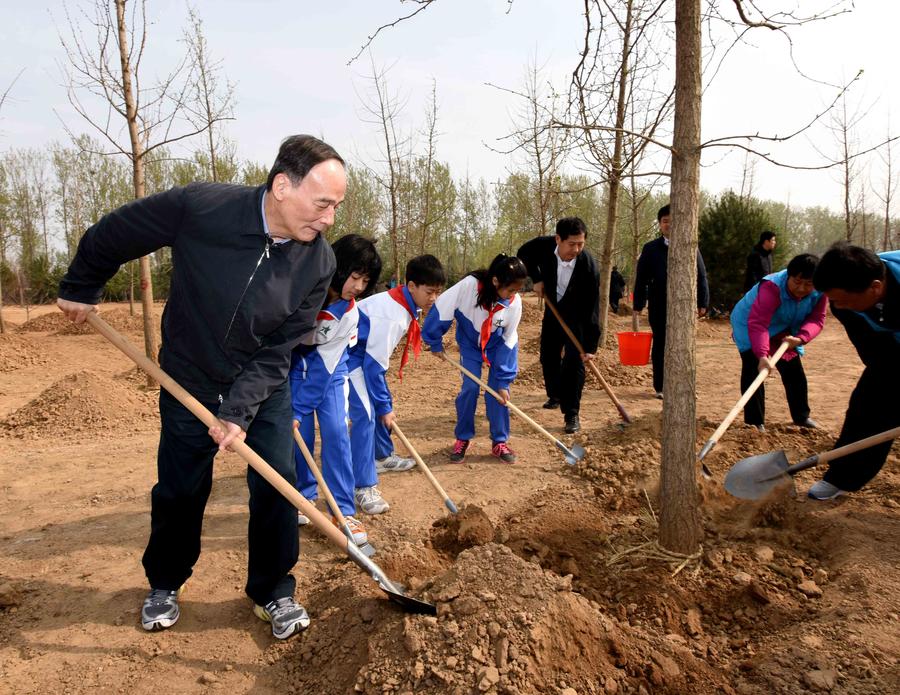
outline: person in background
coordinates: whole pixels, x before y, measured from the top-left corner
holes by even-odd
[[[518,295],[527,277],[527,269],[518,257],[498,254],[488,268],[472,272],[438,297],[433,309],[426,318],[422,333],[423,339],[434,355],[440,356],[443,351],[442,339],[452,323],[456,319],[455,334],[463,367],[480,377],[483,363],[487,362],[489,369],[487,384],[507,401],[509,389],[518,372],[518,327],[522,313],[522,302]],[[454,463],[462,463],[475,432],[475,413],[480,389],[479,385],[467,376],[462,374],[462,387],[456,399],[457,420],[454,445],[449,459]],[[485,396],[486,415],[490,425],[492,447],[491,454],[505,463],[514,463],[517,457],[508,444],[510,429],[509,409],[486,391]]]
[[[885,252],[877,255],[866,249],[839,241],[825,253],[820,261],[813,278],[815,287],[829,298],[833,315],[841,322],[865,367],[851,395],[841,432],[833,448],[837,448],[896,427],[900,426],[900,408],[897,404],[897,395],[900,391],[900,250]],[[829,500],[860,489],[876,476],[884,464],[892,446],[893,440],[830,461],[824,477],[809,488],[808,497],[817,500]]]
[[[289,375],[294,416],[307,447],[314,456],[315,449],[315,425],[318,420],[322,443],[321,449],[322,475],[350,529],[355,543],[363,546],[368,540],[366,529],[355,517],[354,482],[347,411],[348,348],[356,344],[359,316],[356,300],[367,295],[381,274],[381,259],[373,242],[357,234],[348,234],[331,244],[338,265],[329,287],[325,305],[318,314],[315,327],[304,336],[294,352]],[[317,499],[317,482],[299,447],[295,446],[294,453],[297,476],[297,488],[310,502]],[[298,525],[305,526],[310,520],[298,511]],[[338,526],[338,519],[332,515],[332,522]]]
[[[391,290],[374,295],[359,302],[360,317],[357,344],[349,350],[349,363],[351,438],[356,505],[369,515],[385,513],[390,507],[378,488],[378,471],[375,464],[375,425],[379,418],[389,432],[395,417],[392,396],[386,381],[390,357],[405,334],[407,339],[400,362],[399,377],[402,381],[404,367],[408,361],[410,348],[416,358],[421,350],[421,336],[418,318],[420,312],[427,314],[446,283],[445,272],[439,260],[431,254],[411,258],[406,267],[406,283]]]
[[[619,303],[624,294],[626,286],[626,280],[618,270],[617,266],[613,266],[610,278],[610,307],[614,313],[618,314],[619,308]]]
[[[771,231],[765,231],[760,234],[758,242],[747,257],[744,286],[744,292],[747,292],[764,278],[772,273],[773,263],[773,255],[776,244],[776,234]]]
[[[542,407],[548,409],[560,408],[564,418],[564,431],[570,434],[580,431],[580,405],[585,379],[585,362],[593,359],[600,340],[599,272],[594,258],[585,248],[588,227],[578,216],[558,219],[555,236],[541,236],[526,242],[516,254],[524,263],[534,284],[534,290],[538,297],[546,297],[553,301],[565,321],[586,350],[583,354],[569,341],[558,321],[549,309],[545,308],[541,326],[540,355],[547,400]]]
[[[733,336],[742,360],[740,383],[741,393],[745,392],[756,378],[759,371],[777,369],[782,379],[793,423],[808,428],[814,428],[818,425],[810,418],[807,382],[801,359],[805,346],[818,335],[824,326],[827,298],[813,287],[813,277],[819,258],[810,254],[801,254],[792,259],[786,269],[766,276],[739,301],[730,314]],[[765,392],[762,383],[744,407],[744,422],[764,432],[765,408]],[[770,358],[784,340],[791,346],[773,366]]]
[[[661,236],[643,246],[637,265],[634,282],[634,293],[633,314],[637,320],[644,307],[648,306],[648,318],[653,336],[651,355],[654,391],[657,399],[663,399],[664,377],[664,360],[666,337],[666,328],[669,232],[671,224],[670,205],[665,205],[658,211],[657,218]],[[709,302],[709,292],[705,266],[698,248],[697,255],[697,298],[698,316],[705,316]]]

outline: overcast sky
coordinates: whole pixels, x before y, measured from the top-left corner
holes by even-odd
[[[213,57],[222,58],[225,75],[237,85],[236,120],[226,127],[242,158],[269,163],[282,136],[300,131],[322,135],[350,160],[377,158],[377,130],[361,118],[360,95],[366,91],[367,55],[348,68],[347,63],[377,27],[413,10],[414,6],[391,0],[333,0],[327,3],[298,0],[195,0]],[[438,96],[439,159],[449,162],[453,175],[495,180],[515,165],[487,148],[510,130],[510,114],[517,106],[512,96],[486,83],[518,89],[529,61],[544,65],[546,77],[565,89],[582,39],[581,2],[570,0],[516,0],[507,14],[507,0],[441,0],[417,17],[381,33],[371,52],[378,65],[390,65],[389,83],[407,99],[403,118],[409,129],[422,124],[433,78]],[[886,138],[889,113],[894,112],[894,132],[900,132],[900,87],[896,76],[900,61],[896,35],[900,21],[900,3],[877,0],[859,0],[853,13],[791,31],[797,63],[811,76],[834,84],[866,70],[850,94],[851,106],[861,105],[870,112],[857,134],[863,148]],[[761,28],[732,51],[704,95],[703,139],[738,133],[786,134],[808,121],[834,98],[834,90],[800,77],[791,65],[785,38]],[[58,63],[65,58],[58,41],[58,28],[66,29],[62,2],[5,3],[0,31],[0,87],[5,88],[20,69],[26,68],[0,115],[0,149],[42,146],[65,137],[57,112],[73,130],[88,130],[67,105]],[[814,173],[780,169],[761,162],[756,166],[754,193],[760,197],[839,209],[841,192],[836,171]],[[184,0],[148,0],[151,26],[148,64],[160,72],[175,60],[186,17]],[[702,186],[713,192],[740,187],[744,154],[712,149],[705,153]],[[779,159],[809,166],[823,162],[815,148],[830,154],[838,146],[822,127],[786,147],[762,146]],[[883,187],[884,167],[876,154],[866,158],[873,187]],[[734,15],[733,3],[719,0],[722,13]],[[86,6],[85,0],[69,0],[69,9]],[[872,210],[879,206],[873,193],[866,195]]]

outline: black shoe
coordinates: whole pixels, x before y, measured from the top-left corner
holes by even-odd
[[[560,404],[560,400],[556,398],[551,397],[541,406],[545,409],[552,410],[558,408]]]
[[[817,423],[813,420],[811,418],[807,417],[804,421],[796,422],[797,425],[802,428],[815,429],[819,427]]]
[[[576,433],[581,430],[579,416],[576,414],[565,416],[565,426],[564,430],[566,434],[572,434]]]

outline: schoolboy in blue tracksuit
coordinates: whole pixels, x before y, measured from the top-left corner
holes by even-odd
[[[428,315],[423,328],[423,338],[436,356],[443,351],[442,339],[455,318],[456,322],[456,337],[462,365],[480,377],[483,361],[489,364],[488,385],[508,400],[510,386],[518,372],[518,327],[522,313],[522,301],[518,295],[528,274],[525,264],[517,257],[500,254],[492,262],[488,269],[476,270],[441,295]],[[455,463],[462,463],[475,430],[475,414],[480,386],[464,374],[461,389],[456,399],[457,421],[454,446],[449,459]],[[485,392],[486,415],[490,424],[492,455],[507,463],[515,463],[516,457],[508,444],[510,426],[509,409]]]
[[[410,348],[417,357],[422,346],[418,317],[419,311],[427,313],[446,283],[446,276],[439,260],[430,254],[411,259],[406,266],[406,283],[362,300],[359,304],[360,317],[357,343],[349,352],[349,413],[351,421],[351,445],[355,486],[355,499],[358,507],[368,514],[380,514],[390,509],[377,487],[378,475],[375,465],[375,423],[379,418],[389,431],[395,418],[391,395],[385,379],[391,354],[405,334],[407,338],[401,361],[399,375],[402,380],[404,366],[408,362]]]
[[[372,241],[351,233],[339,239],[332,246],[338,266],[329,286],[325,307],[318,314],[315,327],[302,338],[292,357],[290,379],[294,417],[299,422],[300,432],[309,450],[314,453],[315,441],[315,421],[317,416],[322,440],[321,455],[323,476],[350,528],[354,542],[361,546],[368,540],[365,528],[355,517],[353,469],[347,420],[348,370],[348,348],[356,345],[359,317],[356,298],[365,294],[377,281],[381,271],[381,260]],[[294,450],[298,490],[309,500],[317,499],[317,483],[297,445]],[[298,523],[303,526],[310,521],[304,514],[298,512]]]

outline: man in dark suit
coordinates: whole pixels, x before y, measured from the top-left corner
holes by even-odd
[[[561,218],[557,223],[555,236],[543,236],[530,240],[518,250],[517,255],[525,264],[533,281],[536,294],[552,301],[585,350],[583,356],[567,338],[558,321],[547,308],[544,313],[541,330],[540,357],[548,400],[543,407],[549,409],[560,408],[564,416],[566,434],[580,431],[579,409],[585,378],[585,362],[593,359],[600,340],[599,311],[599,273],[595,260],[584,247],[587,231],[585,224],[579,217]]]
[[[635,319],[639,316],[645,305],[648,305],[648,317],[653,335],[651,359],[652,359],[653,385],[657,398],[663,399],[665,341],[666,337],[666,326],[669,231],[671,221],[669,204],[658,210],[657,218],[661,235],[660,237],[644,245],[637,266],[634,283],[634,301],[633,308]],[[702,317],[706,314],[709,300],[709,292],[705,266],[698,248],[697,257],[697,297],[698,315]]]

